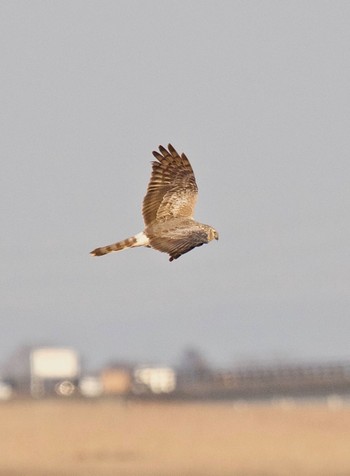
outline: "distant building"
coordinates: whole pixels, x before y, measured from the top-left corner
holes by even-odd
[[[103,394],[106,396],[121,396],[129,394],[131,392],[132,384],[132,373],[131,369],[127,366],[111,366],[103,369],[100,375],[100,378],[103,389]]]
[[[0,401],[3,401],[11,399],[13,395],[13,390],[11,385],[7,383],[0,380]]]
[[[263,365],[249,365],[226,370],[217,370],[200,379],[189,378],[188,373],[178,374],[177,392],[182,398],[201,399],[268,399],[296,397],[327,397],[331,395],[350,395],[350,361],[319,364],[283,364],[274,363]]]
[[[176,387],[176,373],[172,368],[168,367],[141,367],[134,370],[134,392],[139,394],[149,391],[154,394],[168,394],[174,391]]]
[[[81,396],[89,398],[96,398],[102,396],[104,392],[104,389],[103,384],[101,378],[93,376],[84,376],[79,382],[79,388]]]
[[[38,398],[50,395],[70,396],[74,393],[77,385],[80,373],[80,360],[78,354],[75,350],[64,347],[50,347],[27,347],[23,348],[14,355],[7,364],[6,369],[7,378],[13,386],[17,394],[28,395]]]

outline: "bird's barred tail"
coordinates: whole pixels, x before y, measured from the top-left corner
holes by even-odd
[[[127,248],[135,247],[140,246],[148,246],[148,239],[145,234],[142,232],[134,236],[118,242],[103,247],[97,248],[89,253],[94,256],[101,256],[107,254],[111,252],[121,251]]]

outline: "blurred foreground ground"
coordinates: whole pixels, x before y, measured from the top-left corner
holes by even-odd
[[[328,406],[324,404],[275,404],[193,403],[120,403],[116,401],[101,400],[96,402],[76,401],[15,401],[0,405],[0,476],[217,476],[280,476],[285,475],[344,476],[350,474],[350,406]]]

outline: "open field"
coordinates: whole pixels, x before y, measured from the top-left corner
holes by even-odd
[[[345,406],[330,408],[323,404],[285,405],[239,405],[231,403],[132,403],[125,404],[109,400],[91,402],[73,401],[16,401],[0,405],[0,476],[210,476],[281,476],[285,475],[344,476],[350,474],[350,406]]]

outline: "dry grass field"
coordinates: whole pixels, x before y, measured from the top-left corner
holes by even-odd
[[[73,401],[17,401],[1,404],[0,409],[0,476],[210,476],[279,476],[288,475],[341,476],[350,475],[350,406],[330,408],[322,404],[307,404],[295,406],[267,405],[239,405],[231,403],[122,403],[106,400],[93,402]]]

